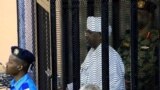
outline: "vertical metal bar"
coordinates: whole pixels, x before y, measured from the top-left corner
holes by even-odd
[[[62,61],[63,73],[62,71],[63,75],[63,83],[62,81],[63,86],[63,90],[65,90],[67,86],[67,84],[69,80],[68,81],[69,75],[69,63],[68,65],[69,61],[69,56],[68,41],[69,43],[68,38],[68,30],[69,32],[68,27],[68,19],[69,15],[68,12],[69,14],[68,5],[68,0],[62,0],[62,21],[63,19],[62,23],[63,27],[62,28],[62,57],[63,63]]]
[[[158,52],[157,56],[158,60],[157,58],[158,64],[158,73],[157,71],[158,75],[158,79],[159,77],[158,84],[158,88],[160,88],[160,40],[157,41],[159,42],[158,46]],[[158,38],[160,39],[160,37]],[[160,33],[160,32],[159,31],[159,33]]]
[[[36,57],[37,52],[36,51],[36,43],[35,45],[36,39],[36,35],[35,37],[36,33],[35,35],[36,31],[36,1],[32,1],[32,15],[33,13],[32,17],[33,27],[32,26],[33,33],[32,31],[33,35],[32,33],[33,37],[33,42],[32,40],[33,44],[33,48],[32,46],[33,49],[33,52]],[[33,74],[34,81],[37,83],[38,80],[37,79],[38,76],[37,73],[38,75],[37,70],[37,65],[38,67],[37,62],[39,60],[37,60],[34,65],[33,68],[34,71]],[[37,84],[37,86],[38,86],[38,85]]]
[[[87,0],[87,17],[90,16],[94,16],[94,5],[95,1],[93,0]],[[91,46],[87,46],[87,50],[89,51],[90,47]]]
[[[160,88],[160,30],[159,33],[159,38],[158,42],[159,40],[158,49],[158,57],[157,55],[158,59],[158,73],[157,71],[158,75],[158,79],[159,77],[158,84],[158,88]],[[160,17],[158,17],[156,18],[158,18],[157,23],[157,25],[155,26],[159,26],[160,22]],[[158,16],[160,15],[160,8],[158,10]],[[159,7],[160,7],[160,6],[160,2],[156,5]]]
[[[160,78],[160,73],[159,75],[160,69],[160,39],[157,41],[159,42],[155,49],[155,55],[157,58],[156,62],[155,63],[155,67],[158,69],[155,69],[156,74],[155,75],[156,78],[155,83],[155,87],[156,87],[160,88],[160,80],[159,82]],[[157,78],[158,78],[158,79],[157,80]]]
[[[48,89],[49,86],[47,85],[51,85],[48,83],[50,83],[48,79],[46,74],[44,73],[46,68],[48,64],[49,59],[50,61],[49,56],[50,55],[49,50],[48,48],[50,44],[46,44],[49,43],[50,43],[50,37],[48,41],[47,37],[48,39],[49,27],[48,29],[49,25],[49,13],[44,10],[38,3],[37,5],[37,39],[38,55],[37,59],[38,57],[38,77],[39,83],[38,81],[39,90],[44,90]],[[44,22],[41,22],[42,21]]]
[[[80,49],[79,34],[79,0],[72,0],[72,38],[73,42],[72,40],[73,55],[73,90],[79,90],[80,86]]]
[[[52,90],[57,90],[57,54],[56,39],[56,14],[55,7],[56,9],[55,5],[56,6],[55,4],[56,0],[50,0],[50,11],[51,25],[50,23],[51,27],[51,47],[52,61],[52,74],[53,74],[52,78],[53,76],[52,81]]]
[[[120,38],[119,33],[119,16],[120,8],[119,10],[120,6],[120,0],[112,0],[112,29],[113,37],[112,42],[113,40],[113,45],[114,49],[116,49],[117,50],[119,46],[120,40],[119,36]]]
[[[17,28],[18,40],[18,46],[21,46],[19,45],[20,43],[20,37],[19,24],[19,17],[18,19],[19,15],[19,2],[18,1],[20,0],[16,0],[17,10]]]
[[[18,27],[19,25],[18,29],[19,33],[18,32],[19,36],[19,42],[18,43],[20,44],[18,44],[21,48],[25,48],[25,29],[26,31],[25,26],[25,19],[24,21],[25,17],[25,9],[24,5],[25,7],[24,3],[25,5],[24,0],[19,0],[17,1],[18,5],[17,3],[18,7],[18,15],[19,13],[18,17],[19,15],[18,19],[17,23],[18,21]]]
[[[108,45],[109,41],[108,34],[108,14],[109,16],[108,11],[108,0],[101,0],[101,6],[102,20],[102,28],[101,26],[102,30],[102,87],[103,85],[102,90],[109,90],[109,52],[108,52],[109,50]]]
[[[137,22],[137,0],[131,0],[131,86],[132,90],[137,90],[138,86],[137,77],[138,74],[137,69],[138,59],[137,61],[138,57],[137,59],[138,53],[138,38],[136,37],[138,37]]]
[[[32,4],[32,13],[31,11],[32,15],[32,38],[33,36],[32,42],[33,46],[32,44],[32,50],[35,55],[35,46],[34,48],[35,44],[34,41],[35,43],[35,24],[36,26],[35,21],[35,15],[36,15],[35,11],[36,1],[32,1],[31,4],[32,2],[31,6]]]
[[[160,70],[160,31],[158,32],[159,34],[159,38],[157,42],[159,43],[156,45],[155,51],[155,55],[157,58],[156,62],[155,63],[155,68],[156,66],[155,73],[156,71],[155,76],[156,77],[155,84],[155,88],[156,86],[159,90],[160,86],[160,72],[159,74]],[[157,80],[157,78],[158,78],[158,79]]]
[[[87,0],[87,16],[94,16],[94,0]]]
[[[47,49],[48,45],[47,47],[48,44],[46,43],[50,41],[46,41],[48,28],[45,27],[48,27],[48,14],[49,16],[48,12],[44,12],[46,11],[39,5],[37,5],[37,41],[38,45],[37,43],[38,51],[38,75],[39,73],[38,77],[39,81],[38,84],[39,90],[41,90],[48,89],[48,85],[49,87],[46,74],[44,73],[47,66],[48,60],[48,53],[45,53],[49,50]],[[47,23],[41,22],[39,21],[44,21]],[[46,17],[45,19],[43,18]]]

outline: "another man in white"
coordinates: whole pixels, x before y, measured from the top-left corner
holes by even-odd
[[[87,18],[87,31],[86,29],[85,34],[87,42],[87,43],[91,48],[88,53],[84,61],[81,66],[80,74],[81,78],[81,86],[85,85],[90,84],[98,85],[100,88],[102,90],[102,44],[101,25],[101,17],[94,17],[92,16]],[[120,56],[110,45],[109,48],[109,76],[110,90],[125,90],[125,86],[124,73],[125,73],[124,69],[124,65]],[[111,31],[111,27],[109,27],[109,32]]]

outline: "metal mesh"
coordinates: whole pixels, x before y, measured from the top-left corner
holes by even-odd
[[[51,68],[50,63],[50,37],[48,36],[50,36],[49,32],[50,34],[49,29],[49,14],[46,10],[45,12],[45,9],[38,4],[37,5],[37,32],[38,38],[37,36],[38,42],[37,40],[38,45],[37,43],[38,47],[38,82],[39,90],[50,90],[51,88],[51,80],[48,75],[44,72],[47,70],[48,67],[50,69]]]
[[[34,45],[35,45],[34,41],[34,37],[35,21],[35,16],[34,18],[35,12],[34,14],[35,10],[35,3],[34,1],[22,0],[17,0],[17,5],[18,17],[17,21],[18,19],[18,37],[19,35],[18,40],[19,40],[18,45],[22,48],[24,48],[30,51],[34,54],[35,54],[35,50],[34,47],[35,49]],[[36,83],[36,76],[35,72],[36,74],[35,65],[36,65],[35,63],[33,67],[33,65],[31,66],[32,68],[32,71],[31,68],[28,70],[28,72],[34,80]]]
[[[51,90],[54,83],[52,82],[53,78],[51,79],[49,78],[45,72],[48,68],[52,71],[54,66],[52,66],[51,61],[54,58],[52,52],[51,54],[51,49],[54,49],[51,45],[51,41],[56,39],[51,39],[50,30],[54,26],[51,22],[53,18],[56,19],[56,30],[58,31],[56,34],[58,38],[57,43],[58,48],[57,55],[58,66],[57,70],[60,77],[57,76],[58,81],[61,87],[61,88],[65,89],[67,85],[66,84],[73,82],[73,81],[78,84],[75,88],[79,87],[79,79],[79,74],[78,76],[79,70],[79,65],[84,59],[87,53],[87,48],[88,48],[85,41],[84,31],[86,30],[86,21],[87,17],[92,15],[95,16],[102,16],[102,8],[101,2],[104,0],[60,0],[56,3],[56,7],[57,13],[53,12],[50,8],[54,9],[54,7],[48,5],[48,9],[42,5],[37,4],[37,18],[36,16],[37,22],[37,31],[30,31],[34,33],[32,33],[25,31],[25,32],[20,30],[27,27],[23,21],[25,19],[19,20],[19,31],[20,29],[19,36],[20,34],[21,39],[19,40],[21,47],[26,47],[30,49],[34,52],[34,48],[38,49],[37,50],[36,55],[37,53],[38,67],[37,71],[38,75],[38,82],[39,90]],[[109,38],[110,40],[109,45],[110,43],[113,47],[114,46],[116,50],[120,44],[120,39],[124,37],[125,36],[125,32],[127,29],[131,29],[131,4],[130,0],[108,0],[109,9],[108,13],[109,17],[108,20],[109,20],[108,24],[112,26],[114,30],[113,30],[112,34],[113,36]],[[24,0],[20,0],[18,5],[20,9],[18,10],[22,12],[18,14],[22,19],[26,13],[23,6],[30,7],[30,5],[25,2],[20,2]],[[155,26],[159,28],[159,15],[160,10],[158,7],[156,14],[156,16],[158,19],[155,23]],[[36,41],[36,39],[39,41],[35,42],[38,45],[33,47],[33,42],[29,42],[34,40]],[[155,2],[160,3],[158,0],[150,0]],[[26,20],[31,17],[26,17],[25,20]],[[118,4],[114,6],[113,4]],[[76,60],[80,60],[81,61],[76,61]],[[26,1],[29,2],[30,4],[30,1]],[[31,26],[30,28],[27,29],[31,29]],[[31,37],[34,36],[35,34],[35,37]],[[37,0],[40,1],[42,0]],[[30,22],[32,21],[27,21]]]

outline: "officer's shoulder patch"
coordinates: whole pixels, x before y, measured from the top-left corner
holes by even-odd
[[[22,83],[22,90],[30,90],[28,83],[24,83],[23,85]]]

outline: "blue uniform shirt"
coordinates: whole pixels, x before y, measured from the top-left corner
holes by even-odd
[[[36,86],[32,79],[31,78],[28,74],[25,74],[24,76],[17,81],[14,80],[14,78],[11,82],[11,85],[10,90],[37,90]]]

